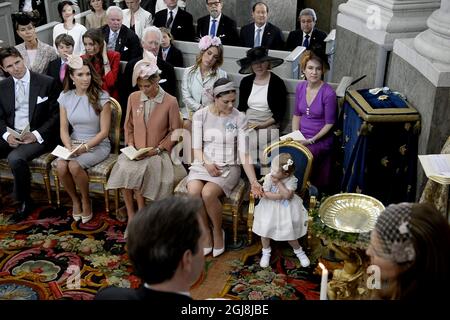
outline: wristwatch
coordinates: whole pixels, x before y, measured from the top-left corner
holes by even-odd
[[[162,151],[158,146],[156,149],[157,155],[159,155],[163,152]]]

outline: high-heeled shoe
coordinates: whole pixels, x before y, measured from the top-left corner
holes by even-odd
[[[211,247],[205,247],[207,248],[203,248],[204,257],[205,256],[206,256],[210,254],[213,250],[213,248]]]
[[[213,248],[213,257],[217,257],[224,253],[225,249],[225,232],[222,228],[223,240],[223,242],[224,244],[222,248],[218,249]]]
[[[76,213],[72,211],[72,216],[75,221],[79,221],[82,217],[81,213]]]
[[[93,217],[93,212],[91,212],[90,215],[86,216],[82,216],[81,214],[81,220],[83,224],[84,222],[84,224],[89,222]]]

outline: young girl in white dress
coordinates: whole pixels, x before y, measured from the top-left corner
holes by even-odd
[[[301,247],[297,239],[305,235],[307,231],[308,216],[302,200],[295,192],[298,180],[294,175],[295,169],[295,165],[289,153],[282,153],[273,158],[271,165],[271,172],[265,176],[263,186],[264,194],[259,203],[255,208],[254,216],[253,231],[261,237],[262,247],[262,257],[259,265],[263,268],[269,267],[271,253],[270,240],[281,241],[287,241],[292,247],[303,268],[309,266],[310,262],[307,256]]]

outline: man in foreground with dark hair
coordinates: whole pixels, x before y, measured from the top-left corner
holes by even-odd
[[[161,300],[179,302],[192,300],[189,293],[190,286],[198,279],[204,267],[204,257],[202,248],[205,244],[206,235],[199,222],[199,213],[203,204],[200,199],[189,197],[181,197],[173,196],[153,203],[139,211],[129,225],[127,243],[128,253],[136,274],[142,279],[143,285],[137,289],[111,287],[98,291],[95,300],[152,300],[156,302]]]
[[[24,219],[32,212],[34,206],[31,197],[31,174],[28,162],[53,149],[59,140],[59,115],[56,89],[54,79],[48,76],[33,72],[28,70],[20,53],[15,47],[0,48],[0,65],[3,71],[12,76],[0,82],[0,159],[6,158],[14,176],[14,196],[19,205],[18,211],[11,219],[17,222]]]

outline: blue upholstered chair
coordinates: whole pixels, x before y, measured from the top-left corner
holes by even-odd
[[[313,159],[313,156],[309,149],[300,143],[289,138],[285,140],[274,142],[264,150],[264,155],[269,166],[272,158],[281,153],[289,153],[294,161],[296,169],[294,174],[298,181],[298,186],[296,192],[303,200],[306,208],[311,209],[315,207],[318,191],[316,187],[312,186],[309,182],[309,178],[311,171]],[[253,221],[253,217],[255,205],[255,198],[250,194],[249,210],[247,223],[248,231],[248,243],[251,244],[253,235],[252,229]]]

